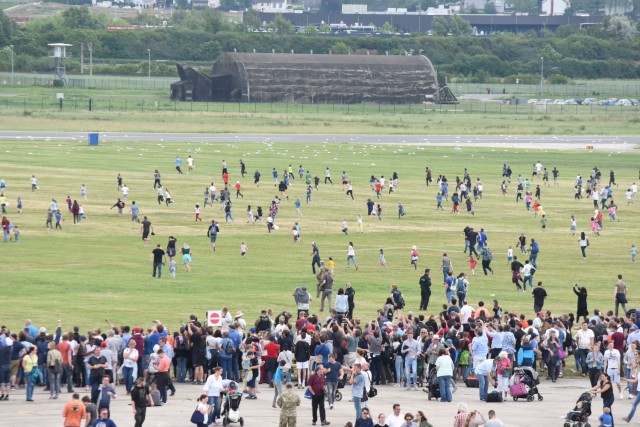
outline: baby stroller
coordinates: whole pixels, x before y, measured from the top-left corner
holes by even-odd
[[[432,398],[437,399],[441,397],[440,393],[439,384],[437,376],[437,371],[435,365],[426,365],[429,366],[428,372],[426,376],[426,383],[427,389],[422,391],[428,392],[428,399],[431,400]]]
[[[335,394],[335,401],[339,402],[342,398],[342,394],[339,390],[344,388],[346,383],[346,372],[344,376],[338,380],[337,386]]]
[[[244,425],[244,421],[240,414],[239,409],[242,397],[242,393],[235,390],[230,390],[227,394],[224,399],[223,407],[223,411],[221,415],[224,427],[232,423],[239,423],[242,427]]]
[[[591,401],[593,396],[590,392],[586,392],[581,394],[573,410],[567,414],[566,418],[566,422],[564,423],[564,427],[591,427],[588,421],[588,419],[591,414]]]
[[[426,363],[423,357],[419,357],[417,361],[416,385],[419,387],[423,387],[424,384],[425,386],[425,381],[427,377],[425,373],[425,366],[428,366],[428,363]]]
[[[515,402],[519,399],[525,399],[529,402],[533,401],[536,394],[537,394],[539,402],[543,400],[543,396],[539,392],[537,387],[540,383],[537,372],[533,368],[524,366],[526,367],[516,367],[510,380],[511,385],[509,388],[509,392]]]

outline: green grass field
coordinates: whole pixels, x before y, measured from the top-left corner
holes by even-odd
[[[466,224],[486,230],[495,256],[496,275],[485,277],[479,268],[471,281],[470,301],[500,299],[503,308],[532,315],[531,295],[516,292],[511,284],[505,252],[521,232],[541,242],[536,279],[543,280],[550,296],[545,307],[555,313],[573,312],[577,303],[570,286],[576,282],[589,288],[589,308],[612,309],[614,276],[622,272],[630,288],[630,307],[638,306],[635,279],[636,265],[630,262],[630,245],[637,242],[638,205],[625,206],[624,190],[637,177],[638,155],[632,152],[541,151],[521,149],[455,148],[377,145],[269,143],[257,144],[219,143],[109,143],[94,148],[75,141],[2,141],[1,177],[7,181],[8,218],[22,230],[22,242],[0,245],[3,268],[0,292],[4,299],[1,322],[16,330],[29,317],[38,325],[53,328],[57,319],[86,328],[104,325],[105,317],[119,323],[147,325],[156,317],[174,328],[192,312],[202,316],[205,311],[226,306],[232,311],[243,310],[250,321],[264,308],[295,311],[291,293],[297,285],[315,289],[315,277],[311,274],[310,241],[317,241],[323,260],[332,255],[337,264],[335,290],[350,280],[356,290],[356,316],[368,320],[383,303],[393,282],[399,285],[411,310],[416,310],[419,299],[418,279],[422,269],[430,266],[434,283],[430,312],[437,312],[445,299],[437,271],[443,251],[449,252],[456,272],[468,269],[464,256],[462,230]],[[158,280],[151,280],[150,250],[141,242],[139,225],[109,209],[119,195],[116,186],[116,173],[122,173],[131,191],[129,200],[135,200],[156,228],[153,242],[166,246],[167,236],[176,235],[179,245],[188,241],[194,253],[193,272],[187,275],[179,265],[177,280]],[[572,188],[576,174],[587,176],[595,165],[606,175],[614,167],[620,187],[613,190],[619,205],[620,223],[606,222],[601,238],[592,236],[587,260],[581,258],[577,238],[569,234],[569,216],[576,215],[579,230],[587,230],[592,208],[591,200],[574,201]],[[281,172],[291,163],[296,171],[299,164],[322,177],[325,166],[330,166],[335,186],[321,184],[310,205],[304,203],[304,185],[296,178],[278,216],[279,231],[269,235],[264,224],[246,224],[246,205],[262,206],[266,213],[270,202],[277,193],[269,173],[274,166]],[[542,204],[549,218],[548,231],[542,234],[539,221],[520,204],[516,204],[514,183],[505,198],[500,194],[501,164],[510,163],[515,175],[530,176],[532,163],[539,160],[551,170],[556,165],[561,173],[560,186],[542,188]],[[468,167],[473,181],[479,176],[484,184],[485,197],[475,204],[475,216],[449,214],[450,204],[445,202],[445,212],[435,211],[436,187],[424,184],[424,167],[428,165],[437,174],[445,174],[451,183]],[[212,180],[221,188],[220,165],[224,158],[229,164],[232,182],[241,181],[245,198],[237,200],[232,190],[234,224],[224,224],[224,214],[217,206],[204,208],[202,223],[194,223],[194,205],[202,202],[202,192]],[[390,177],[395,170],[400,175],[398,193],[382,196],[383,220],[365,220],[365,234],[355,234],[357,214],[366,214],[366,199],[373,196],[368,183],[370,175]],[[53,196],[66,215],[62,231],[45,230],[46,210]],[[170,190],[176,203],[169,207],[157,205],[152,173],[160,168],[165,186]],[[88,218],[75,226],[63,200],[69,195],[83,204]],[[173,166],[176,153],[185,160],[190,153],[197,162],[193,174],[178,175]],[[222,223],[216,254],[210,251],[206,230],[212,218]],[[341,171],[346,170],[354,183],[355,203],[346,197],[339,182]],[[345,269],[347,242],[353,241],[360,270]],[[417,245],[421,254],[417,272],[409,266],[411,245]],[[293,244],[290,231],[296,220],[302,225],[302,243]],[[379,248],[384,248],[389,267],[382,269],[377,265]],[[29,179],[32,173],[39,177],[40,189],[32,194]],[[262,173],[261,187],[253,186],[252,172],[258,167]],[[397,216],[397,201],[403,201],[408,215],[399,220]],[[238,160],[243,158],[250,175],[240,178]],[[81,201],[79,192],[83,182],[89,188],[88,202]],[[342,219],[348,220],[351,230],[347,237],[339,231]],[[249,249],[246,259],[240,258],[240,241],[246,241]],[[301,198],[303,217],[295,214],[294,199]],[[24,202],[23,214],[17,214],[15,200],[20,195]],[[313,312],[319,309],[318,301],[312,302]]]

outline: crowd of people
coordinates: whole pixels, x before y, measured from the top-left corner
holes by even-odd
[[[503,399],[507,398],[514,367],[531,367],[553,383],[563,378],[570,356],[574,357],[576,374],[589,378],[591,391],[601,394],[609,415],[615,399],[614,388],[624,398],[622,382],[626,381],[627,398],[635,398],[629,421],[639,401],[637,374],[640,369],[639,318],[626,310],[627,288],[620,274],[614,287],[613,312],[588,311],[586,287],[573,285],[578,301],[576,314],[559,314],[543,310],[547,293],[541,280],[532,285],[542,247],[536,239],[520,234],[515,245],[525,259],[523,264],[509,247],[506,255],[516,289],[525,292],[529,283],[532,292],[534,317],[502,309],[498,300],[470,302],[467,297],[471,281],[463,269],[456,271],[447,253],[443,253],[436,280],[426,268],[418,283],[421,299],[417,315],[406,309],[404,295],[395,284],[371,321],[366,322],[354,316],[356,289],[348,282],[333,295],[335,263],[331,257],[323,262],[317,242],[311,242],[311,266],[317,280],[316,297],[320,302],[319,314],[311,314],[311,294],[304,286],[293,291],[295,311],[264,310],[253,324],[246,323],[243,313],[223,309],[219,328],[201,323],[196,315],[172,332],[158,320],[149,328],[110,325],[107,330],[64,331],[60,323],[53,334],[26,321],[25,328],[15,334],[4,327],[0,333],[0,400],[6,400],[19,385],[25,385],[27,401],[33,401],[33,387],[42,386],[57,400],[64,384],[70,394],[83,386],[92,396],[81,404],[77,395],[65,407],[65,416],[92,419],[93,425],[109,427],[109,415],[109,405],[121,383],[132,401],[137,426],[143,426],[147,406],[166,404],[175,391],[174,383],[191,382],[204,388],[198,409],[203,415],[202,425],[221,423],[223,395],[245,385],[248,400],[255,399],[259,382],[274,388],[273,407],[282,407],[283,426],[294,424],[298,402],[292,390],[295,383],[312,401],[312,424],[328,425],[325,401],[332,410],[339,385],[349,384],[355,427],[383,426],[429,427],[426,412],[401,414],[400,404],[394,405],[392,414],[371,416],[368,400],[376,398],[377,386],[393,385],[410,391],[425,388],[432,377],[437,380],[441,402],[452,402],[454,389],[469,378],[477,378],[480,401],[487,401],[491,385]],[[595,210],[589,228],[596,237],[602,231],[603,210],[608,211],[611,221],[619,221],[613,195],[615,176],[611,170],[609,185],[600,185],[600,171],[595,167],[586,181],[578,175],[574,189],[577,200],[584,194],[593,200]],[[483,198],[483,184],[478,177],[474,184],[466,168],[461,178],[457,177],[453,192],[445,175],[437,177],[437,208],[451,199],[451,214],[459,214],[458,204],[465,203],[468,214],[474,214],[473,205]],[[536,161],[531,179],[517,176],[516,199],[540,218],[542,232],[547,226],[540,184],[532,188],[534,178],[542,179],[542,186],[550,186],[548,170]],[[471,275],[475,274],[476,262],[481,261],[483,275],[493,274],[493,254],[486,231],[466,226],[462,232]],[[280,203],[295,176],[291,165],[280,174],[273,168],[273,182],[280,194],[271,201],[266,222],[268,233],[275,229]],[[214,183],[205,188],[203,209],[218,199],[227,221],[232,221],[228,165],[222,160],[223,187],[218,194]],[[159,243],[152,251],[153,277],[160,277],[168,256],[170,277],[176,278],[176,237],[170,236],[166,252]],[[483,425],[493,427],[503,425],[491,410],[486,416],[459,403],[453,426]],[[398,190],[398,174],[394,172],[390,181],[371,175],[370,185],[377,198]],[[321,179],[300,165],[297,171],[307,190],[307,204]],[[440,311],[428,313],[433,286],[442,287],[447,302]],[[159,205],[173,201],[156,168],[153,177]],[[62,214],[54,198],[48,209],[47,228],[61,228]],[[3,239],[19,241],[19,227],[2,216]],[[129,190],[118,173],[117,186],[122,195],[113,206],[123,216]],[[85,216],[81,204],[67,196],[67,204],[76,224]],[[220,227],[214,219],[206,230],[214,253]],[[366,205],[368,217],[382,219],[382,207],[368,198]],[[146,215],[140,225],[145,246],[155,231]],[[346,247],[346,266],[358,270],[353,241]],[[510,166],[503,165],[502,193],[507,195],[512,173]],[[193,251],[184,242],[181,262],[189,273]],[[354,200],[353,184],[344,170],[340,179],[348,197]],[[251,205],[247,210],[247,222],[262,221],[262,207],[254,217]],[[583,258],[587,256],[588,239],[582,231],[579,242]],[[415,245],[410,250],[411,265],[418,270],[418,251]],[[634,182],[625,193],[630,204],[638,193]],[[132,223],[138,222],[139,209],[133,200],[130,209]],[[0,198],[3,216],[8,206],[5,183]],[[324,171],[324,184],[333,186],[329,167]],[[426,186],[433,184],[433,171],[426,167]],[[235,182],[236,198],[244,198],[241,182]],[[301,240],[298,223],[293,227],[294,243]],[[398,220],[406,215],[403,203],[398,202]],[[578,224],[572,215],[570,230],[575,236]],[[558,184],[559,171],[554,167],[552,173],[554,186]],[[380,267],[386,267],[384,249],[380,249]],[[256,168],[253,182],[259,187],[261,174]],[[343,219],[341,231],[348,236],[348,222]],[[86,201],[88,190],[83,183],[80,195]],[[244,257],[249,247],[242,241],[240,254]],[[195,219],[201,220],[200,204],[196,204]],[[38,191],[37,179],[31,177],[32,191]],[[358,232],[362,232],[362,215],[357,216]],[[177,173],[182,174],[180,157],[175,162]],[[196,162],[189,156],[189,174]],[[241,159],[242,177],[246,174],[246,165]],[[301,215],[299,199],[295,207]]]
[[[430,392],[432,378],[437,378],[441,402],[451,402],[456,388],[470,378],[477,378],[479,400],[487,400],[492,387],[504,398],[508,397],[511,376],[515,367],[531,367],[553,383],[563,377],[570,356],[575,357],[575,374],[590,378],[590,391],[601,393],[608,414],[612,414],[616,390],[620,398],[634,398],[632,412],[624,419],[631,419],[638,403],[637,374],[640,369],[640,355],[637,350],[640,331],[635,313],[601,313],[596,310],[592,316],[585,315],[582,323],[571,314],[560,316],[541,311],[532,319],[503,310],[496,299],[488,309],[481,300],[474,309],[465,299],[460,307],[455,297],[437,314],[406,314],[401,291],[395,285],[373,321],[364,322],[353,316],[355,291],[349,283],[351,303],[338,303],[338,297],[346,295],[343,288],[338,291],[335,307],[325,316],[310,314],[311,294],[304,288],[295,289],[293,296],[297,311],[276,313],[265,308],[254,322],[247,323],[242,312],[233,313],[223,307],[220,327],[203,325],[195,314],[174,333],[158,320],[149,328],[110,325],[106,330],[94,329],[84,335],[76,328],[65,333],[60,323],[53,334],[27,320],[24,329],[15,334],[4,328],[0,332],[0,370],[3,375],[0,399],[7,400],[19,384],[25,384],[27,401],[33,401],[33,387],[44,386],[52,399],[57,399],[64,385],[70,394],[83,387],[90,394],[83,406],[93,405],[85,417],[108,415],[111,400],[117,398],[116,389],[121,386],[135,403],[136,427],[143,424],[147,405],[164,405],[176,390],[172,382],[200,385],[206,397],[208,424],[220,423],[222,396],[245,385],[248,400],[256,398],[258,383],[268,384],[274,391],[273,406],[288,407],[282,417],[296,416],[288,401],[294,383],[309,394],[312,404],[312,423],[329,424],[325,403],[333,409],[336,391],[348,383],[354,408],[354,426],[373,425],[369,405],[386,385]],[[428,426],[428,412],[400,414],[398,405],[379,426]],[[468,411],[460,403],[456,420],[465,414],[459,425],[500,425],[478,411]],[[616,295],[624,288],[620,278],[616,285]],[[575,286],[576,294],[585,290]]]

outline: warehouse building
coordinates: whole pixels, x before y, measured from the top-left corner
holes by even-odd
[[[436,102],[438,97],[438,86],[436,72],[429,59],[424,56],[339,55],[283,54],[255,53],[223,53],[215,62],[210,77],[191,67],[177,64],[180,80],[171,85],[171,99],[177,101],[255,102],[262,103],[269,102],[357,104],[361,103],[398,104]]]

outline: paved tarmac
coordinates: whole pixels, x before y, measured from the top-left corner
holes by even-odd
[[[341,143],[364,144],[393,144],[445,146],[478,146],[508,148],[557,149],[573,149],[582,150],[591,145],[595,150],[616,151],[633,150],[640,142],[640,136],[566,136],[496,135],[435,135],[431,136],[421,135],[376,135],[340,134],[251,134],[167,133],[120,133],[98,132],[101,143],[122,141],[126,142],[147,141],[155,142],[206,143],[248,142],[267,143]],[[88,132],[26,131],[0,131],[0,139],[9,140],[25,140],[50,141],[67,140],[88,141]]]
[[[402,413],[424,411],[433,427],[451,427],[458,402],[466,402],[471,410],[479,410],[485,415],[492,408],[507,427],[563,426],[565,414],[572,409],[581,393],[589,387],[588,379],[574,379],[559,379],[556,384],[543,380],[539,388],[545,400],[530,402],[525,401],[497,403],[479,402],[478,389],[470,389],[461,384],[453,395],[454,402],[446,403],[427,399],[427,395],[421,391],[409,391],[389,385],[378,387],[378,396],[368,401],[372,414],[376,417],[381,412],[389,414],[394,403],[401,403]],[[71,394],[63,392],[58,400],[48,400],[49,394],[38,387],[34,395],[35,402],[26,402],[24,388],[13,392],[11,400],[0,402],[0,427],[20,427],[28,425],[47,426],[63,426],[61,414],[64,404],[71,399]],[[170,397],[167,406],[148,408],[145,427],[160,427],[189,426],[191,415],[196,406],[196,399],[201,394],[202,386],[187,384],[176,384],[177,391],[174,397]],[[241,411],[246,426],[266,427],[278,426],[279,411],[271,408],[273,390],[261,384],[257,400],[242,400]],[[341,402],[337,402],[332,411],[327,408],[327,420],[334,426],[343,427],[347,421],[354,422],[355,414],[353,404],[349,402],[351,387],[347,386],[343,391],[344,396]],[[119,397],[111,403],[112,417],[118,427],[129,427],[134,425],[133,412],[122,386],[117,386]],[[298,412],[298,426],[304,427],[311,426],[311,401],[302,398],[302,390],[293,389],[301,396],[302,402]],[[612,407],[617,426],[627,425],[620,419],[628,413],[632,400],[620,400],[616,392],[616,401]],[[601,413],[602,401],[597,396],[592,403],[593,413],[590,419],[592,425],[598,426],[597,419]],[[81,390],[81,397],[89,393]]]

